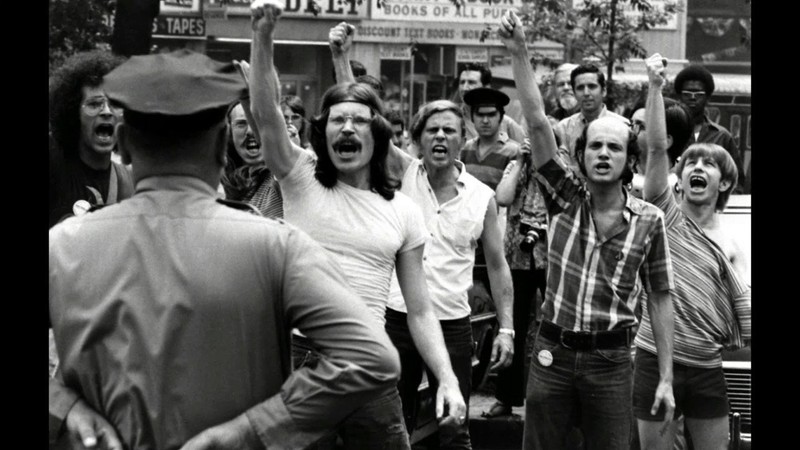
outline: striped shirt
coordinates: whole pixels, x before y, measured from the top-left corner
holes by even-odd
[[[707,236],[699,226],[681,211],[671,191],[668,189],[654,200],[654,204],[664,211],[667,234],[675,281],[675,288],[672,293],[675,316],[673,353],[674,361],[691,367],[712,368],[721,366],[721,348],[731,345],[742,346],[744,340],[750,340],[750,289],[715,242]],[[654,353],[656,349],[651,325],[647,310],[646,298],[643,294],[642,324],[635,341],[636,346]]]
[[[583,181],[558,158],[553,158],[534,173],[543,194],[550,221],[548,229],[548,261],[547,288],[542,311],[543,318],[567,329],[578,331],[600,331],[636,325],[637,321],[634,311],[638,298],[634,289],[638,276],[645,291],[662,291],[672,289],[673,285],[663,214],[659,209],[622,191],[626,198],[622,221],[603,241],[598,235],[593,219],[589,193]]]
[[[496,141],[482,158],[479,151],[479,138],[471,139],[465,143],[460,153],[459,159],[466,165],[467,172],[492,189],[494,191],[502,178],[504,171],[508,164],[516,159],[520,147],[519,143],[507,137],[505,134],[501,133]]]

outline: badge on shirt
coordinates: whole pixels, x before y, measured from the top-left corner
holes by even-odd
[[[86,200],[80,199],[73,204],[72,211],[75,216],[80,216],[88,212],[92,205]]]
[[[550,351],[546,350],[541,350],[537,355],[538,362],[542,365],[542,366],[547,367],[551,365],[553,361],[553,357]]]

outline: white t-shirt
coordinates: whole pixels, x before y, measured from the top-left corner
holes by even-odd
[[[405,195],[396,191],[393,200],[387,200],[375,192],[356,188],[338,181],[333,188],[325,188],[314,176],[316,161],[314,156],[303,152],[289,174],[278,180],[282,188],[285,220],[306,232],[332,254],[351,286],[362,298],[373,313],[383,322],[389,291],[389,286],[398,254],[416,248],[426,242],[427,234],[420,209]]]

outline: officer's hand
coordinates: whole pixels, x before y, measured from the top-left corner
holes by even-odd
[[[465,402],[459,388],[458,380],[454,376],[449,380],[441,380],[436,395],[436,417],[440,426],[453,426],[462,424],[466,419],[466,413],[467,411]],[[444,416],[444,408],[447,404],[447,416]]]
[[[284,2],[277,0],[253,0],[251,4],[251,23],[253,31],[257,32],[264,38],[271,38],[280,15],[281,15]]]
[[[181,450],[219,450],[258,449],[263,447],[256,434],[251,427],[249,421],[245,415],[241,414],[232,420],[205,430],[194,437],[181,447]]]
[[[655,394],[655,399],[650,411],[651,415],[655,415],[662,403],[665,407],[665,415],[663,425],[660,431],[662,436],[668,431],[673,418],[675,406],[675,402],[673,394],[672,385],[670,382],[660,381]]]
[[[329,45],[332,53],[337,56],[348,53],[352,45],[353,39],[355,32],[355,27],[345,22],[342,22],[331,28],[329,32]]]
[[[499,333],[495,338],[493,343],[490,363],[492,363],[490,370],[495,370],[499,368],[505,368],[511,365],[514,354],[513,338],[509,334]]]
[[[498,35],[505,46],[512,53],[526,49],[525,42],[525,37],[521,20],[519,18],[512,10],[507,10],[501,18],[498,30]]]
[[[646,67],[650,86],[659,88],[665,84],[666,80],[666,76],[665,69],[666,71],[667,60],[658,53],[656,53],[645,60]]]
[[[123,448],[115,430],[105,419],[82,400],[78,400],[68,413],[66,417],[66,429],[73,448],[80,449],[115,450],[122,450]]]

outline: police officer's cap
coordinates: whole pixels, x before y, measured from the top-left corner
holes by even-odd
[[[135,127],[156,131],[161,128],[188,126],[209,126],[222,120],[229,106],[246,93],[247,87],[233,63],[218,62],[202,54],[186,49],[181,49],[170,53],[134,56],[106,75],[103,80],[103,88],[111,102],[123,106],[125,121]]]
[[[510,98],[504,93],[498,90],[484,87],[481,87],[470,90],[464,94],[464,102],[471,107],[493,105],[498,108],[502,108],[510,102]]]

